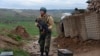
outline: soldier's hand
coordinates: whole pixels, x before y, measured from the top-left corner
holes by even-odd
[[[35,26],[38,26],[38,24],[39,23],[35,22]]]
[[[50,26],[47,28],[51,30],[52,28],[52,26]]]

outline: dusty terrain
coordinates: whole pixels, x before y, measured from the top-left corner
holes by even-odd
[[[80,40],[77,38],[73,38],[67,37],[69,38],[63,37],[58,37],[60,38],[56,38],[55,41],[56,43],[57,41],[58,48],[63,48],[71,50],[74,54],[74,56],[100,56],[100,40],[88,40],[84,41]]]
[[[72,40],[70,39],[70,40],[68,39],[68,40],[64,38],[63,40],[61,39],[58,42],[54,41],[54,39],[52,39],[52,41],[51,41],[51,50],[50,50],[50,56],[57,56],[57,49],[60,49],[61,48],[62,49],[62,48],[65,48],[71,50],[73,52],[74,56],[100,56],[100,45],[99,44],[100,42],[99,41],[95,41],[95,40],[88,40],[84,42],[83,43],[79,42],[77,43],[77,41],[75,41],[76,39],[74,39]],[[25,46],[23,46],[23,49],[28,51],[28,52],[31,53],[31,56],[39,56],[40,55],[40,52],[39,51],[38,39],[34,41],[29,41],[29,42],[27,42],[27,44]],[[59,47],[57,47],[58,46],[57,43],[59,43]],[[73,43],[72,41],[74,40],[75,43]],[[58,39],[56,39],[57,41]],[[69,43],[69,41],[71,42]],[[73,44],[71,44],[72,42]],[[78,43],[80,43],[79,45]],[[66,40],[66,41],[63,41]],[[67,46],[68,43],[68,46]],[[66,42],[64,43],[64,42]],[[67,43],[65,44],[65,43]],[[83,44],[83,43],[85,43]],[[67,46],[67,47],[66,46]]]
[[[8,48],[12,46],[12,47],[20,45],[19,44],[19,43],[11,38],[3,36],[0,36],[0,48]]]
[[[40,54],[39,48],[38,39],[37,40],[33,41],[35,40],[28,41],[27,44],[26,43],[23,47],[23,49],[29,52],[31,56],[39,56]],[[52,38],[50,51],[50,56],[57,56],[57,47],[56,49],[53,45],[53,40]]]
[[[55,41],[53,36],[52,38],[50,52],[50,56],[57,56],[57,49],[58,49],[62,48],[60,49],[65,48],[71,50],[73,52],[74,56],[100,56],[100,44],[99,46],[100,42],[98,39],[98,41],[96,40],[88,40],[83,42],[76,40],[78,39],[64,38],[59,37],[61,38],[56,38]],[[38,36],[37,38],[33,40],[33,39],[26,42],[24,44],[22,47],[24,51],[25,50],[28,51],[30,54],[30,56],[39,56],[40,54],[38,40]],[[7,43],[5,41],[11,42],[13,46],[15,44],[17,43],[13,40],[11,39],[5,39],[7,40],[3,39],[6,41],[0,40],[0,43],[4,43],[2,44],[0,44],[0,47],[4,47]],[[3,38],[3,36],[0,37]]]
[[[23,26],[18,26],[13,30],[10,32],[13,34],[15,34],[20,36],[24,38],[25,39],[26,37],[26,39],[30,37],[30,35],[29,34]]]
[[[100,49],[94,49],[96,50],[87,51],[89,52],[79,53],[75,53],[74,56],[100,56]]]

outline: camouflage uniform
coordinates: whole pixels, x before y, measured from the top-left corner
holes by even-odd
[[[51,38],[51,34],[52,30],[50,29],[48,33],[44,33],[40,31],[40,33],[39,43],[40,47],[40,52],[46,52],[47,55],[49,52],[50,44]],[[53,26],[54,22],[53,23],[53,18],[51,17],[52,16],[46,15],[42,17],[38,17],[40,18],[47,23],[48,27],[48,28]]]

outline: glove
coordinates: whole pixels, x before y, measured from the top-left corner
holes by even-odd
[[[52,26],[49,26],[48,29],[51,30],[52,28]]]

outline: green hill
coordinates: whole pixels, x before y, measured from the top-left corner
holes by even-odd
[[[32,21],[37,18],[35,17],[38,17],[39,15],[39,10],[23,9],[0,9],[0,22],[11,22],[24,21]],[[74,10],[70,9],[65,9],[59,10],[53,9],[55,10],[48,10],[48,14],[53,16],[55,20],[59,20],[60,16],[61,18],[62,13],[70,13]]]

